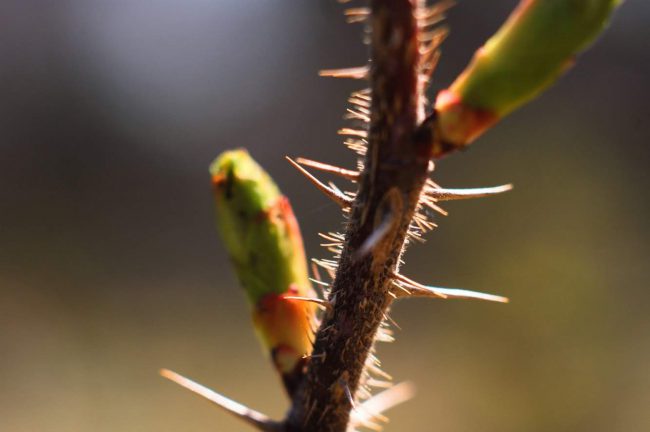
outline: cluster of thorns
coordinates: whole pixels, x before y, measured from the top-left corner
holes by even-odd
[[[344,144],[357,154],[357,169],[348,169],[304,158],[287,158],[288,162],[302,174],[322,193],[342,208],[344,214],[348,214],[355,202],[355,193],[341,190],[334,182],[323,182],[307,171],[305,167],[338,177],[356,184],[362,174],[367,150],[372,101],[370,88],[351,93],[345,118],[354,124],[337,132],[345,138]],[[379,430],[386,419],[383,412],[411,398],[414,392],[413,385],[407,381],[393,386],[390,376],[381,369],[373,347],[369,355],[361,381],[355,394],[343,383],[346,395],[352,408],[349,431],[362,426],[374,430]],[[408,230],[405,247],[409,240],[424,242],[423,235],[437,226],[432,220],[435,213],[445,216],[449,214],[438,204],[445,201],[469,199],[496,195],[513,189],[510,184],[493,187],[462,189],[443,188],[428,177],[420,195],[416,210]],[[420,55],[418,67],[418,87],[421,111],[419,115],[422,121],[425,116],[424,107],[428,105],[424,93],[440,56],[439,48],[449,32],[446,28],[437,26],[444,17],[444,13],[453,3],[449,1],[443,1],[435,5],[418,8],[416,14]],[[265,415],[229,399],[189,379],[168,370],[162,370],[162,375],[210,401],[261,431],[282,431],[282,423],[275,422]],[[312,259],[312,281],[323,288],[319,297],[285,296],[284,299],[317,303],[326,314],[333,309],[337,299],[329,293],[330,284],[323,281],[317,267],[322,268],[333,280],[345,241],[344,233],[330,232],[320,235],[325,242],[320,244],[335,255],[330,259]],[[419,283],[396,271],[391,272],[393,290],[389,294],[395,299],[415,297],[434,298],[465,298],[507,303],[508,299],[501,296],[462,289],[442,288]],[[359,67],[319,71],[321,76],[340,78],[367,79],[370,71],[370,65]],[[387,218],[366,240],[356,253],[360,256],[370,253],[394,223]],[[344,12],[349,23],[365,23],[371,13],[368,7],[349,8]],[[394,340],[389,323],[395,324],[386,313],[374,341],[389,342]],[[385,388],[380,393],[372,395],[369,387]],[[434,164],[430,161],[429,172],[433,172]]]

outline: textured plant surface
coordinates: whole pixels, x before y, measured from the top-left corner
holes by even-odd
[[[426,89],[439,58],[439,48],[448,31],[439,24],[452,3],[445,1],[430,6],[415,0],[371,0],[369,7],[353,7],[344,12],[350,22],[363,22],[369,30],[370,62],[362,67],[321,71],[324,76],[367,79],[370,87],[352,93],[346,117],[351,124],[339,131],[348,147],[359,155],[355,169],[346,169],[301,158],[288,161],[326,195],[340,205],[347,220],[345,232],[320,234],[332,258],[313,260],[312,281],[323,295],[317,296],[311,286],[301,236],[289,203],[258,164],[243,150],[225,152],[210,167],[217,211],[217,226],[251,306],[254,326],[281,377],[292,403],[285,419],[275,421],[166,369],[162,375],[199,394],[262,431],[344,431],[362,428],[379,429],[385,420],[382,412],[411,397],[413,390],[408,382],[392,386],[390,376],[381,369],[374,350],[377,342],[392,341],[390,307],[394,300],[413,297],[446,298],[468,298],[507,303],[504,297],[465,290],[433,287],[412,280],[399,272],[406,246],[435,227],[434,214],[447,214],[438,204],[445,200],[473,198],[509,191],[510,185],[462,190],[442,188],[431,179],[435,160],[465,146],[500,119],[548,87],[604,27],[618,0],[523,0],[504,25],[475,55],[468,67],[449,88],[439,94],[433,107],[426,99]],[[332,183],[322,183],[305,169],[320,170],[353,183],[355,192],[343,191]],[[373,388],[384,389],[373,396]]]

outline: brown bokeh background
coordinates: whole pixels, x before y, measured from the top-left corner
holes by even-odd
[[[316,233],[341,227],[340,213],[285,163],[283,155],[301,155],[352,167],[353,159],[337,137],[347,93],[360,83],[317,78],[318,68],[356,66],[365,58],[359,27],[345,25],[335,1],[71,0],[48,2],[9,0],[0,5],[0,369],[0,430],[10,432],[239,431],[245,426],[157,376],[158,368],[171,367],[277,418],[286,410],[286,400],[251,331],[246,305],[215,232],[207,166],[221,150],[244,145],[270,171],[296,207],[310,256],[325,257]],[[435,180],[450,188],[515,183],[515,191],[494,199],[448,204],[450,214],[424,245],[415,245],[407,254],[406,272],[421,282],[500,293],[512,298],[510,306],[460,301],[415,301],[396,304],[393,316],[401,326],[396,343],[379,347],[386,368],[397,380],[412,379],[420,389],[416,399],[392,411],[389,431],[609,432],[650,430],[649,192],[650,4],[630,0],[619,10],[609,30],[566,77],[539,100],[512,115],[468,150],[438,163]],[[448,15],[451,28],[433,90],[447,86],[517,2],[464,0]]]

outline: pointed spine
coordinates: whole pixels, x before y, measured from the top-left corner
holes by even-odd
[[[352,204],[353,200],[345,195],[339,191],[331,188],[323,183],[307,171],[295,161],[289,157],[286,157],[290,164],[298,170],[302,174],[320,191],[326,196],[343,208],[348,208]]]
[[[230,414],[258,430],[264,432],[281,432],[284,430],[281,423],[275,422],[263,414],[230,399],[220,394],[173,371],[166,369],[161,369],[160,375],[169,380],[185,388],[195,394],[218,406]]]

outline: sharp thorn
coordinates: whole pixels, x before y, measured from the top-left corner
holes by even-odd
[[[362,130],[349,128],[343,128],[337,131],[339,135],[344,135],[353,136],[361,138],[366,138],[368,137],[368,133],[366,130]]]
[[[415,17],[418,20],[428,19],[435,16],[442,14],[455,5],[455,1],[451,0],[443,0],[436,3],[431,6],[420,8],[416,10]]]
[[[287,156],[286,159],[313,184],[323,193],[338,204],[343,208],[349,208],[352,204],[353,200],[342,193],[338,193],[323,183],[312,175],[307,171],[299,164],[295,161]]]
[[[368,386],[379,388],[385,388],[383,389],[392,388],[395,384],[389,381],[381,380],[380,380],[372,378],[368,378],[366,382]]]
[[[397,292],[393,291],[390,292],[391,296],[395,299],[400,298],[411,296],[411,290],[408,289],[401,284],[396,281],[393,281],[393,286],[394,286],[401,291]]]
[[[351,413],[351,422],[359,424],[364,423],[369,420],[379,417],[386,411],[413,398],[415,394],[415,387],[413,383],[409,382],[402,382],[387,389],[373,396],[360,404],[357,410]]]
[[[325,308],[325,309],[329,310],[333,309],[331,303],[326,300],[311,297],[295,296],[284,296],[283,299],[288,300],[293,300],[298,301],[309,302],[314,303]]]
[[[160,375],[215,404],[231,414],[259,430],[265,432],[281,432],[281,424],[277,422],[273,421],[263,414],[253,410],[226,397],[210,389],[168,369],[160,369]]]
[[[366,88],[361,90],[356,91],[351,94],[351,97],[353,97],[370,101],[372,100],[371,94],[371,90],[370,88]]]
[[[445,210],[436,204],[438,200],[425,193],[423,197],[423,195],[421,195],[421,203],[432,210],[442,215],[443,216],[448,216],[449,213]]]
[[[353,120],[359,120],[365,123],[369,123],[370,121],[370,115],[368,115],[358,110],[347,108],[346,110],[347,114],[344,115],[344,119]]]
[[[344,15],[347,16],[355,16],[359,15],[368,16],[370,13],[370,8],[366,7],[358,7],[356,8],[350,8],[344,11]]]
[[[418,41],[422,43],[430,43],[432,46],[439,47],[444,40],[447,36],[449,32],[446,28],[442,27],[441,28],[437,28],[431,31],[425,32],[420,32],[418,35]]]
[[[312,273],[314,277],[314,282],[316,282],[319,284],[324,283],[322,280],[318,267],[314,262],[310,262]]]
[[[360,175],[358,171],[350,170],[331,165],[324,163],[300,157],[296,158],[297,163],[325,172],[337,175],[344,178],[351,180],[357,180]]]
[[[325,77],[340,78],[362,79],[367,77],[370,69],[368,65],[364,65],[366,66],[347,68],[335,69],[319,70],[319,76]]]
[[[309,278],[312,282],[323,287],[329,288],[330,287],[330,283],[328,283],[316,278]]]
[[[456,298],[475,299],[503,303],[508,303],[509,299],[505,297],[496,295],[461,289],[457,289],[436,287],[421,284],[405,276],[398,273],[393,273],[394,277],[403,283],[407,285],[407,290],[397,292],[393,293],[399,298],[412,297],[423,297],[430,298],[434,297],[441,298]]]
[[[399,330],[402,330],[400,326],[397,323],[388,313],[384,313],[384,319],[389,322]]]
[[[395,279],[400,282],[406,285],[406,287],[399,284],[394,284],[403,289],[395,293],[398,298],[409,297],[414,296],[414,291],[418,290],[427,290],[428,287],[417,282],[397,272],[393,272],[392,274]],[[431,293],[430,297],[447,298],[447,295],[428,289],[430,290],[426,291]]]
[[[507,184],[499,186],[480,188],[458,189],[432,188],[429,187],[425,188],[425,193],[431,197],[438,201],[444,201],[477,198],[491,196],[506,192],[513,189],[513,184]]]
[[[392,380],[392,376],[387,373],[380,368],[380,367],[376,365],[371,361],[367,361],[365,365],[366,369],[377,376],[387,380]]]
[[[417,24],[419,29],[423,30],[430,27],[440,23],[441,22],[445,19],[445,15],[439,14],[441,15],[434,15],[427,18],[419,19],[417,20]]]
[[[371,107],[371,101],[365,100],[367,99],[356,98],[352,96],[348,98],[348,102],[353,105],[357,105],[358,106],[366,109],[370,109]]]
[[[430,290],[435,290],[437,294],[444,294],[447,298],[470,299],[482,300],[500,303],[509,303],[509,298],[501,296],[469,290],[448,288],[433,287],[429,287]],[[416,297],[417,297],[420,291],[416,290],[411,294]],[[422,293],[426,296],[426,292]]]

